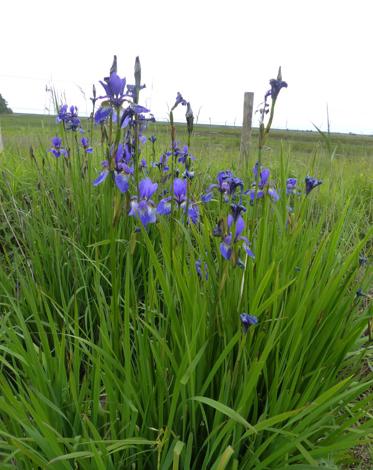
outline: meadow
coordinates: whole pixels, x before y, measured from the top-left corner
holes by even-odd
[[[271,129],[264,143],[262,130],[254,129],[249,161],[245,167],[239,162],[240,128],[184,123],[185,105],[178,97],[168,123],[153,122],[138,105],[138,83],[128,108],[117,92],[95,121],[77,117],[75,108],[60,109],[58,123],[55,116],[8,115],[0,117],[5,150],[0,156],[0,311],[0,469],[26,469],[253,469],[372,468],[373,408],[373,351],[372,334],[373,137]]]

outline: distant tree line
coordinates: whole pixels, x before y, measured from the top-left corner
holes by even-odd
[[[3,114],[8,113],[8,114],[13,112],[11,108],[8,107],[8,105],[7,101],[3,98],[1,94],[0,95],[0,114]]]

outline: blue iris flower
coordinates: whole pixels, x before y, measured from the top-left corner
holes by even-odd
[[[96,112],[94,117],[95,121],[96,124],[100,124],[106,121],[107,118],[111,115],[112,115],[112,111],[113,111],[111,107],[105,106],[106,107],[101,106]]]
[[[180,92],[177,92],[176,100],[174,105],[171,110],[172,112],[180,103],[182,106],[186,106],[187,105],[187,101],[183,98]]]
[[[62,139],[56,136],[54,137],[53,137],[51,141],[52,143],[52,148],[49,149],[49,152],[53,154],[56,158],[59,158],[61,156],[63,156],[67,157],[68,155],[68,153],[66,149],[62,148]]]
[[[189,220],[191,220],[195,224],[199,221],[199,209],[197,205],[190,200],[187,200],[187,181],[179,178],[175,178],[173,185],[173,197],[176,204],[178,208],[181,208],[184,212],[188,211],[187,215]],[[171,204],[172,198],[171,196],[161,200],[157,207],[157,213],[161,215],[167,215],[171,214]]]
[[[243,193],[250,196],[251,204],[256,199],[263,198],[266,193],[269,195],[273,202],[277,202],[279,199],[279,195],[275,189],[270,187],[267,188],[270,175],[270,170],[267,168],[259,168],[258,161],[253,168],[253,172],[255,180],[251,188]],[[258,188],[256,191],[256,180],[258,180]]]
[[[243,314],[240,314],[240,318],[242,325],[244,334],[246,334],[250,326],[255,325],[258,323],[258,319],[256,316],[245,313],[241,313]]]
[[[118,108],[122,105],[125,100],[127,95],[125,92],[126,80],[125,78],[121,78],[114,72],[112,72],[109,78],[105,81],[100,81],[100,82],[104,89],[107,95],[99,97],[101,99],[108,99],[110,103],[114,108]]]
[[[88,138],[84,137],[82,137],[81,142],[83,148],[86,154],[87,153],[91,153],[93,152],[93,148],[89,146],[89,142]]]
[[[287,186],[286,192],[288,195],[292,194],[296,194],[297,180],[296,178],[288,178],[286,188]]]
[[[158,183],[153,183],[150,178],[145,178],[139,182],[139,194],[140,198],[133,197],[131,201],[131,208],[128,215],[139,218],[142,224],[145,226],[151,223],[156,223],[156,210],[155,205],[151,198],[156,191],[158,187]]]
[[[57,123],[63,122],[66,130],[70,130],[75,131],[81,128],[81,122],[78,116],[78,110],[76,106],[70,106],[70,109],[67,104],[61,106],[58,113],[56,120]]]
[[[235,177],[229,169],[224,171],[220,171],[217,176],[217,184],[211,184],[207,190],[207,193],[202,196],[201,199],[204,203],[208,202],[212,199],[213,193],[213,189],[217,189],[222,195],[225,202],[228,202],[229,196],[233,196],[239,187],[242,194],[243,188],[243,181],[239,178]]]
[[[307,195],[316,187],[322,184],[322,180],[319,180],[315,178],[308,176],[307,175],[305,179],[306,187],[306,195]]]
[[[103,183],[111,171],[113,175],[114,182],[118,189],[123,193],[127,192],[129,188],[129,178],[134,172],[134,167],[129,165],[129,159],[131,155],[130,153],[128,157],[128,147],[121,144],[119,144],[116,152],[114,157],[113,153],[114,149],[113,145],[110,151],[111,157],[111,162],[105,159],[102,163],[103,170],[97,178],[93,181],[93,185],[97,186]],[[111,164],[113,166],[110,170]]]
[[[222,256],[227,260],[232,259],[235,248],[238,242],[242,242],[242,246],[248,256],[254,259],[256,257],[253,253],[250,248],[250,243],[247,237],[241,235],[245,228],[245,223],[241,215],[235,217],[231,214],[229,214],[227,220],[227,226],[229,231],[227,235],[223,236],[223,239],[220,245],[220,251]]]

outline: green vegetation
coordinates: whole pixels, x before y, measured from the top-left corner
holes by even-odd
[[[7,114],[11,114],[12,112],[12,111],[8,106],[8,105],[7,101],[3,98],[1,94],[0,95],[0,114],[6,113]]]
[[[281,196],[276,204],[266,197],[255,209],[249,205],[244,217],[256,261],[246,259],[244,271],[220,257],[218,239],[211,233],[225,210],[218,197],[209,203],[211,209],[200,203],[200,197],[222,168],[239,172],[240,128],[197,126],[192,141],[196,172],[193,191],[201,211],[201,223],[189,226],[182,219],[174,223],[172,256],[169,247],[169,221],[165,216],[146,230],[127,214],[130,201],[110,184],[109,178],[99,187],[92,187],[104,158],[97,129],[92,140],[94,151],[82,177],[82,155],[71,134],[63,137],[71,152],[70,165],[48,153],[51,138],[57,133],[54,117],[9,115],[0,117],[6,151],[1,155],[0,206],[0,467],[23,469],[201,469],[338,468],[353,461],[350,449],[362,445],[368,453],[373,434],[372,254],[373,218],[373,137],[334,134],[328,137],[312,132],[272,131],[262,157]],[[302,183],[307,174],[323,179],[323,184],[307,196],[293,196],[293,211],[289,213],[285,179],[297,176]],[[157,134],[156,157],[169,148],[169,125],[153,123],[146,135]],[[260,322],[243,333],[239,317],[244,312],[257,316]],[[187,141],[185,126],[177,125],[177,140]],[[141,156],[152,162],[152,148],[148,141]],[[256,136],[254,132],[250,169],[255,163]],[[253,179],[251,173],[242,175],[246,188]],[[199,277],[194,262],[201,260],[203,275]],[[156,180],[158,169],[152,168],[150,176]]]

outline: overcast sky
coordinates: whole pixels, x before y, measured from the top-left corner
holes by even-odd
[[[313,124],[326,129],[326,108],[328,104],[332,131],[373,133],[372,96],[373,0],[245,0],[181,0],[143,0],[139,1],[117,0],[96,1],[74,0],[1,0],[0,5],[0,92],[15,112],[43,112],[52,105],[44,87],[52,84],[60,93],[65,92],[68,104],[76,104],[83,115],[89,111],[92,85],[107,75],[114,53],[118,55],[118,74],[132,83],[135,56],[140,55],[143,81],[147,86],[139,101],[148,106],[159,120],[165,120],[179,90],[189,101],[200,122],[241,124],[244,91],[254,91],[256,107],[268,88],[269,79],[276,77],[278,66],[282,65],[283,77],[290,87],[281,91],[273,127],[296,129],[313,129]],[[183,120],[184,108],[177,111],[176,120]],[[252,123],[257,126],[257,115]]]

